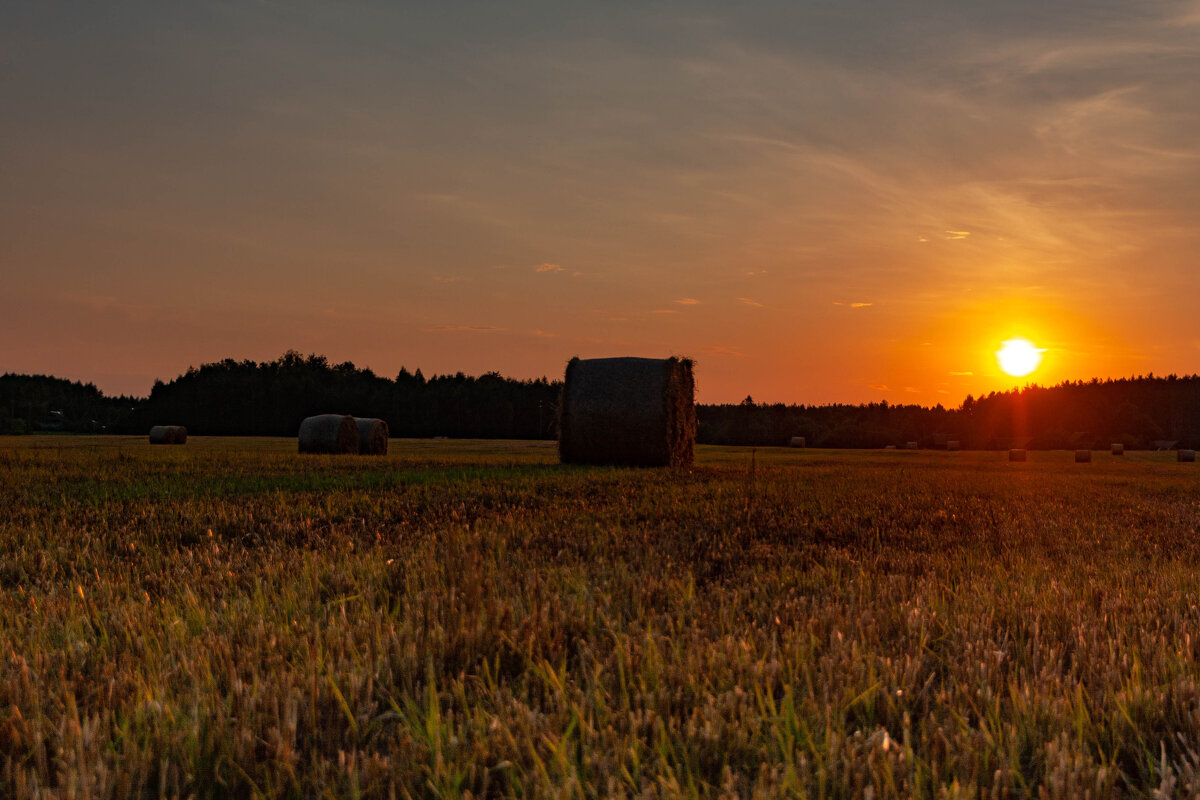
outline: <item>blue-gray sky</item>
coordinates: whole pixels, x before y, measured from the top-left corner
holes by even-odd
[[[45,372],[97,382],[105,391],[139,393],[192,365],[225,357],[271,359],[290,347],[394,374],[399,368],[557,376],[570,356],[689,354],[697,359],[701,400],[945,402],[1011,385],[991,356],[1001,340],[1021,334],[1047,349],[1037,380],[1200,370],[1200,341],[1191,310],[1200,240],[1200,3],[857,2],[805,3],[428,4],[164,3],[22,3],[5,9],[0,35],[0,371]]]

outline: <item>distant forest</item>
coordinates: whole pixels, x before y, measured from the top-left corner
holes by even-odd
[[[194,435],[295,435],[304,416],[332,412],[383,418],[397,437],[555,438],[561,381],[508,379],[497,373],[425,376],[402,368],[395,378],[382,377],[348,362],[333,365],[324,357],[290,352],[270,362],[224,360],[194,368],[169,382],[156,382],[148,398],[105,397],[95,386],[47,376],[7,374],[0,376],[0,434],[45,431],[144,434],[153,424],[182,424]],[[1033,449],[1104,448],[1117,441],[1134,450],[1164,445],[1200,448],[1200,376],[1147,377],[1068,383],[969,397],[957,409],[883,403],[814,406],[755,403],[749,396],[740,404],[697,406],[699,443],[769,446],[786,445],[792,436],[803,436],[811,447],[875,448],[915,441],[922,447],[944,447],[946,440],[958,440],[965,449],[992,449],[1025,446]]]

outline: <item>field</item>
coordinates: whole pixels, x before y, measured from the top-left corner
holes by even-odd
[[[393,440],[389,457],[300,457],[292,440],[193,438],[182,448],[114,437],[0,437],[0,621],[4,663],[0,684],[0,797],[1022,797],[1194,796],[1200,785],[1200,464],[1175,464],[1173,454],[1137,453],[1074,465],[1071,453],[1031,453],[1028,464],[1009,464],[1003,453],[700,449],[692,471],[559,467],[552,443]]]

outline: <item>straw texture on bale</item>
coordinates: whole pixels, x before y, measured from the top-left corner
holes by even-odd
[[[919,446],[917,441],[910,441],[906,443],[906,448],[910,450],[917,450]]]
[[[149,432],[149,442],[152,444],[185,444],[187,440],[187,431],[184,426],[164,425],[158,425],[151,428]]]
[[[1196,454],[1194,450],[1186,449],[1177,450],[1177,462],[1195,462],[1196,458]]]
[[[567,366],[559,408],[559,452],[562,463],[605,464],[647,466],[689,466],[694,462],[695,424],[693,361],[685,358],[659,359],[625,357],[594,359],[572,359]]]
[[[960,448],[960,442],[957,440],[948,440],[946,443],[946,449],[949,451],[958,451]]]
[[[1092,459],[1092,454],[1090,450],[1080,449],[1075,450],[1075,457],[1074,459],[1076,463],[1089,463]]]
[[[306,418],[302,421],[299,431],[299,453],[334,454],[359,453],[359,439],[358,428],[352,416],[335,414],[324,414]]]
[[[806,441],[805,437],[795,436],[790,438],[789,446],[796,448],[806,448]]]
[[[1123,443],[1113,443],[1111,446],[1111,454],[1113,455],[1120,456],[1124,455],[1125,449]]]
[[[1026,461],[1026,450],[1014,448],[1009,450],[1009,462],[1022,462]]]
[[[386,455],[388,451],[389,428],[385,420],[374,418],[356,418],[355,422],[357,427],[359,440],[359,453],[367,455]]]

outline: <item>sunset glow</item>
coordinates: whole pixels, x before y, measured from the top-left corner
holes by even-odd
[[[207,360],[276,358],[291,348],[395,375],[398,370],[559,378],[570,357],[691,355],[701,401],[957,403],[1012,384],[991,356],[1010,329],[1055,344],[1051,380],[1200,371],[1200,345],[1188,314],[1160,313],[1197,289],[1200,195],[1199,13],[1187,5],[1136,4],[1104,10],[1080,4],[866,4],[624,5],[617,11],[474,4],[460,13],[438,5],[365,3],[354,14],[319,4],[188,4],[166,1],[142,12],[89,4],[66,14],[54,4],[16,4],[0,34],[7,78],[0,197],[0,371],[53,374],[136,395]]]
[[[1044,349],[1038,347],[1032,342],[1023,338],[1013,338],[1003,342],[1000,349],[996,351],[996,358],[1001,370],[1006,374],[1015,377],[1024,377],[1035,371],[1042,361]]]

